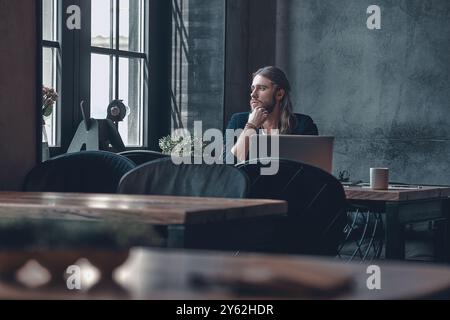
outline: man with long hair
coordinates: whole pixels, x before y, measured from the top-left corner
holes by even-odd
[[[244,130],[232,148],[229,144],[235,141],[227,142],[226,148],[240,161],[244,161],[248,158],[250,136],[261,131],[271,135],[271,130],[277,130],[281,134],[308,135],[318,135],[318,130],[311,117],[301,114],[294,114],[290,97],[291,87],[289,82],[284,72],[277,67],[267,66],[256,71],[253,75],[253,81],[251,87],[250,113],[239,113],[232,116],[227,128],[235,130],[240,129]]]

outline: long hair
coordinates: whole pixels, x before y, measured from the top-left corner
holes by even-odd
[[[257,70],[253,75],[253,79],[258,75],[262,76],[268,79],[279,89],[284,89],[285,93],[283,98],[280,103],[281,110],[281,114],[279,126],[280,134],[291,134],[297,125],[297,119],[294,114],[291,100],[290,95],[291,87],[289,82],[284,72],[280,69],[276,67],[272,66],[268,66]]]

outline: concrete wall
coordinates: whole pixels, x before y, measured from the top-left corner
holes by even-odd
[[[0,109],[1,113],[0,120],[0,191],[9,190],[18,190],[26,173],[33,167],[36,162],[37,141],[36,136],[36,114],[37,110],[36,103],[36,23],[35,0],[0,0],[0,32],[2,38],[0,42]]]
[[[224,126],[226,126],[232,115],[237,112],[249,111],[251,74],[263,66],[275,64],[276,48],[276,24],[277,2],[273,0],[227,0],[226,47],[226,69],[224,115]]]
[[[336,135],[335,171],[349,170],[353,179],[368,180],[370,166],[386,166],[391,168],[391,180],[414,183],[450,184],[450,65],[450,1],[443,0],[280,0],[278,10],[277,43],[277,63],[286,70],[294,89],[293,98],[296,111],[311,115],[318,125],[321,135]],[[382,29],[373,31],[366,28],[367,7],[377,3],[382,9]]]

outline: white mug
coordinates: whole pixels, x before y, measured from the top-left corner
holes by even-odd
[[[370,168],[370,187],[374,190],[388,190],[389,186],[389,169],[387,168]]]

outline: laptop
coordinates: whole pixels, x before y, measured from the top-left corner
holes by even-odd
[[[334,137],[328,136],[315,136],[293,135],[253,135],[250,140],[250,145],[249,160],[268,157],[292,160],[315,166],[331,174],[332,174]],[[277,141],[279,148],[276,147]]]

